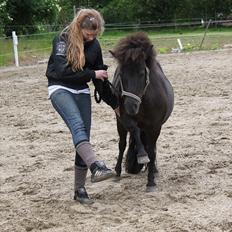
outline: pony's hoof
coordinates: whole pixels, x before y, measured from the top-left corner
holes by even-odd
[[[137,160],[138,164],[146,164],[150,162],[150,160],[148,156],[146,155],[144,156],[137,156]]]
[[[113,182],[119,182],[120,181],[122,177],[117,175],[116,175],[113,180],[115,181]]]
[[[155,186],[147,186],[146,188],[146,192],[155,192],[156,189]]]

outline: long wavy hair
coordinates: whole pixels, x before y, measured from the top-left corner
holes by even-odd
[[[63,32],[67,33],[68,42],[67,55],[68,64],[71,65],[72,69],[75,70],[83,70],[84,64],[85,66],[84,44],[84,39],[82,33],[82,29],[92,30],[96,31],[98,36],[104,32],[104,20],[100,13],[97,11],[93,9],[80,9],[77,13],[73,20],[69,25],[69,26],[64,29]]]

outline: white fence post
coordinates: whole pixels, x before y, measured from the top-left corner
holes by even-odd
[[[15,31],[12,31],[13,44],[14,52],[15,63],[16,67],[19,67],[19,63],[18,52],[17,44],[18,46],[18,38]]]
[[[177,39],[177,41],[181,52],[183,50],[183,46],[180,39]]]

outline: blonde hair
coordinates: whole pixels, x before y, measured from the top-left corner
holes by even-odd
[[[102,34],[104,31],[104,20],[100,13],[97,11],[93,9],[82,9],[77,12],[77,13],[73,20],[69,25],[67,28],[65,28],[63,32],[67,33],[68,37],[68,43],[67,56],[68,64],[70,64],[73,70],[83,70],[83,68],[85,64],[84,45],[84,41],[81,29],[96,30],[98,35]]]

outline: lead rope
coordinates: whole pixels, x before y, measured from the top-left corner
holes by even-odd
[[[94,92],[94,97],[96,102],[99,103],[100,103],[102,99],[100,95],[97,91],[95,87]]]
[[[103,80],[109,84],[109,85],[115,92],[118,96],[116,97],[119,97],[121,93],[120,92],[117,88],[116,90],[116,87],[107,79],[105,80]],[[99,103],[101,102],[102,98],[96,89],[95,87],[94,92],[94,97],[96,102]]]

